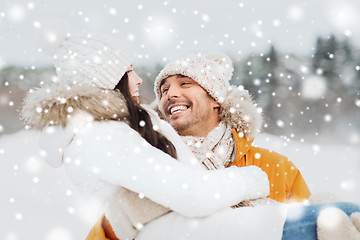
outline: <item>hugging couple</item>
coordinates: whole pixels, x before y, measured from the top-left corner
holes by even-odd
[[[356,204],[342,202],[310,205],[308,200],[311,194],[300,172],[289,159],[273,151],[253,146],[253,141],[262,124],[261,114],[247,90],[229,84],[234,69],[230,58],[222,53],[187,56],[167,64],[156,77],[154,87],[156,98],[151,106],[140,104],[139,87],[143,80],[135,73],[132,52],[120,42],[102,34],[68,34],[56,47],[53,59],[57,75],[57,80],[45,86],[29,91],[24,102],[22,117],[27,124],[41,131],[40,147],[47,152],[47,162],[54,167],[64,166],[71,181],[85,200],[95,203],[93,210],[99,218],[85,239],[138,239],[359,239],[360,234],[360,207]],[[337,219],[336,224],[329,225],[328,219]]]

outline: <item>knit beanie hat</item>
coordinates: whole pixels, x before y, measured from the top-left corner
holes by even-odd
[[[164,67],[155,80],[154,89],[157,99],[153,102],[153,107],[157,108],[161,97],[160,86],[163,80],[173,75],[182,75],[190,78],[195,81],[216,101],[220,104],[219,118],[233,128],[234,128],[246,138],[251,139],[254,137],[256,132],[260,130],[262,124],[261,109],[258,109],[248,91],[241,86],[231,86],[229,82],[232,76],[234,69],[231,59],[225,53],[212,53],[202,56],[192,55],[175,61],[170,63]]]
[[[190,78],[197,82],[206,92],[218,102],[222,103],[226,96],[227,91],[230,86],[229,81],[231,78],[234,70],[231,59],[225,53],[211,53],[203,56],[191,55],[182,59],[177,60],[165,66],[165,67],[159,74],[155,80],[154,90],[158,99],[161,99],[160,85],[163,80],[170,76],[179,74]]]
[[[71,34],[67,33],[64,37],[60,37],[47,51],[53,53],[53,60],[59,80],[61,81],[79,84],[87,84],[94,85],[101,88],[112,89],[116,86],[129,67],[131,66],[133,59],[133,55],[129,49],[122,43],[105,35],[97,34]]]

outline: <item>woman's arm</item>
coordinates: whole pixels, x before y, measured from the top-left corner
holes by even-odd
[[[187,217],[199,216],[206,216],[220,209],[234,205],[243,200],[268,196],[269,192],[269,185],[266,174],[257,167],[232,168],[215,171],[208,171],[187,166],[154,147],[147,142],[136,132],[123,122],[95,122],[91,128],[85,129],[78,133],[73,142],[66,151],[65,155],[71,159],[68,164],[75,171],[85,167],[89,177],[98,177],[107,182],[119,185],[146,197]]]

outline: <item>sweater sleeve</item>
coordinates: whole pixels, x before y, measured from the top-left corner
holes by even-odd
[[[188,217],[207,216],[220,209],[234,205],[243,200],[264,197],[269,194],[269,183],[266,175],[260,168],[253,166],[241,168],[234,167],[215,171],[209,171],[185,165],[158,149],[152,146],[126,124],[121,122],[100,122],[87,129],[83,129],[74,139],[73,143],[66,149],[67,164],[73,174],[85,170],[87,178],[100,179],[105,182],[123,187],[135,192],[177,212]]]

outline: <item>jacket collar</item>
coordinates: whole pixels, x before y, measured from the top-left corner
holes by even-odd
[[[241,132],[246,139],[253,139],[258,131],[260,131],[263,119],[257,105],[253,100],[249,92],[242,87],[231,86],[226,97],[225,101],[221,104],[219,116],[221,121],[223,121],[228,125],[233,128],[238,132]]]
[[[236,157],[242,159],[252,146],[252,144],[255,138],[249,139],[245,138],[242,133],[237,131],[236,129],[233,129],[233,135],[235,143]]]

